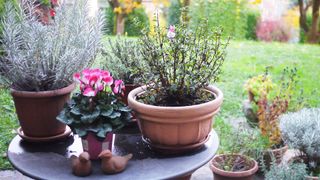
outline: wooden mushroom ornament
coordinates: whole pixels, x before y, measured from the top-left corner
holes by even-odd
[[[86,152],[82,152],[78,157],[74,155],[71,156],[72,169],[72,173],[77,176],[86,176],[90,175],[92,171],[92,167],[90,159],[90,155]]]
[[[130,154],[123,156],[118,156],[112,155],[111,151],[109,150],[105,150],[101,152],[98,157],[102,160],[101,167],[102,171],[107,174],[113,174],[121,172],[125,169],[127,165],[129,160],[132,158],[132,154]]]

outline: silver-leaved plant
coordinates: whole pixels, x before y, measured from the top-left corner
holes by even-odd
[[[41,23],[36,15],[37,8],[34,7],[34,3],[27,0],[22,0],[18,6],[15,6],[10,3],[6,3],[6,12],[4,16],[2,24],[3,28],[2,41],[2,47],[4,55],[0,58],[0,74],[12,88],[19,90],[30,91],[42,91],[58,89],[67,86],[72,83],[72,75],[84,68],[90,66],[101,48],[101,41],[103,22],[103,18],[100,14],[97,18],[88,16],[88,8],[87,1],[83,0],[74,1],[72,6],[64,4],[56,8],[56,13],[53,19],[47,24]]]

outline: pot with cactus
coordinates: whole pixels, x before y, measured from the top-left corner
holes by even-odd
[[[121,96],[123,96],[124,87],[122,80],[114,80],[108,71],[97,69],[85,69],[80,73],[76,73],[74,76],[75,81],[79,84],[80,92],[73,95],[70,101],[65,106],[57,118],[61,122],[70,126],[74,133],[81,137],[82,139],[83,150],[88,152],[91,159],[98,159],[98,156],[102,151],[107,149],[112,150],[113,137],[113,133],[122,128],[131,121],[131,109],[126,106],[121,100]]]
[[[62,109],[64,104],[69,98],[71,92],[75,87],[72,79],[72,75],[79,70],[90,65],[93,61],[100,48],[100,41],[102,25],[102,18],[91,18],[87,16],[87,7],[84,1],[76,1],[73,8],[68,8],[66,4],[56,7],[56,11],[55,18],[50,20],[50,25],[43,24],[35,15],[37,10],[33,5],[33,2],[23,0],[16,6],[9,2],[6,5],[6,11],[2,22],[3,30],[1,47],[4,51],[4,55],[0,60],[0,74],[11,87],[11,92],[15,104],[16,110],[21,128],[18,129],[18,133],[23,139],[31,141],[48,141],[58,139],[69,135],[71,131],[66,125],[56,120],[56,117]]]
[[[249,96],[246,107],[244,111],[248,119],[248,123],[252,126],[258,126],[263,136],[267,137],[269,140],[269,144],[268,148],[264,151],[264,155],[265,154],[263,159],[266,166],[269,168],[271,161],[275,160],[276,163],[280,163],[282,158],[284,154],[287,150],[288,146],[283,142],[279,125],[279,117],[287,111],[293,96],[293,91],[297,82],[297,72],[296,68],[291,69],[285,68],[282,73],[282,75],[278,84],[273,83],[270,74],[269,76],[268,68],[266,68],[266,74],[257,76],[250,79],[246,82],[245,87],[248,92]]]
[[[203,21],[196,30],[191,30],[183,26],[176,27],[172,26],[166,31],[160,27],[158,17],[155,29],[155,34],[144,34],[139,40],[140,46],[139,51],[144,62],[143,66],[139,66],[140,77],[145,85],[135,89],[129,93],[128,98],[129,105],[135,113],[145,143],[149,145],[155,150],[162,153],[177,154],[195,150],[201,148],[208,139],[213,126],[213,119],[220,109],[223,98],[222,92],[216,87],[209,84],[216,81],[221,71],[221,67],[225,59],[226,51],[225,51],[228,41],[223,41],[221,35],[221,30],[212,31],[208,29],[207,21]]]
[[[319,179],[320,173],[320,133],[319,135],[320,127],[320,108],[312,108],[310,109],[303,109],[297,112],[289,113],[283,115],[280,119],[280,127],[283,139],[287,145],[291,148],[298,150],[294,157],[290,161],[289,163],[301,163],[305,164],[307,172],[306,179]]]

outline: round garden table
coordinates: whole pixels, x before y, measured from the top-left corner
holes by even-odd
[[[100,167],[100,160],[93,161],[93,171],[91,175],[86,177],[89,179],[113,179],[122,180],[133,179],[137,180],[160,179],[176,179],[188,177],[196,170],[211,160],[218,149],[219,139],[214,129],[210,134],[209,139],[202,148],[194,152],[178,156],[176,155],[161,155],[152,151],[143,141],[140,134],[116,134],[114,142],[113,153],[117,155],[124,155],[129,153],[133,153],[133,157],[129,162],[126,170],[121,173],[113,175],[106,175],[101,172]],[[16,169],[25,175],[35,179],[57,179],[61,180],[68,179],[84,179],[86,178],[74,176],[71,171],[71,163],[69,157],[74,154],[77,155],[82,152],[82,146],[80,137],[70,135],[65,141],[37,144],[24,141],[17,135],[11,142],[8,149],[8,156],[9,160]]]

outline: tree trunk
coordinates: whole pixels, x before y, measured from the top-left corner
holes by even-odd
[[[308,8],[307,4],[305,9],[304,4],[304,0],[300,0],[298,1],[299,5],[299,9],[300,15],[299,19],[300,27],[304,32],[304,33],[308,33],[309,29],[307,23],[306,13],[308,9]]]
[[[313,0],[312,11],[312,23],[310,31],[308,37],[308,42],[311,43],[317,43],[319,40],[318,28],[319,24],[319,14],[320,0]]]
[[[118,35],[122,35],[124,34],[125,22],[125,16],[122,14],[117,14],[116,17],[116,34]]]
[[[188,24],[189,20],[190,20],[189,15],[190,0],[183,0],[182,7],[182,22],[186,24]]]

